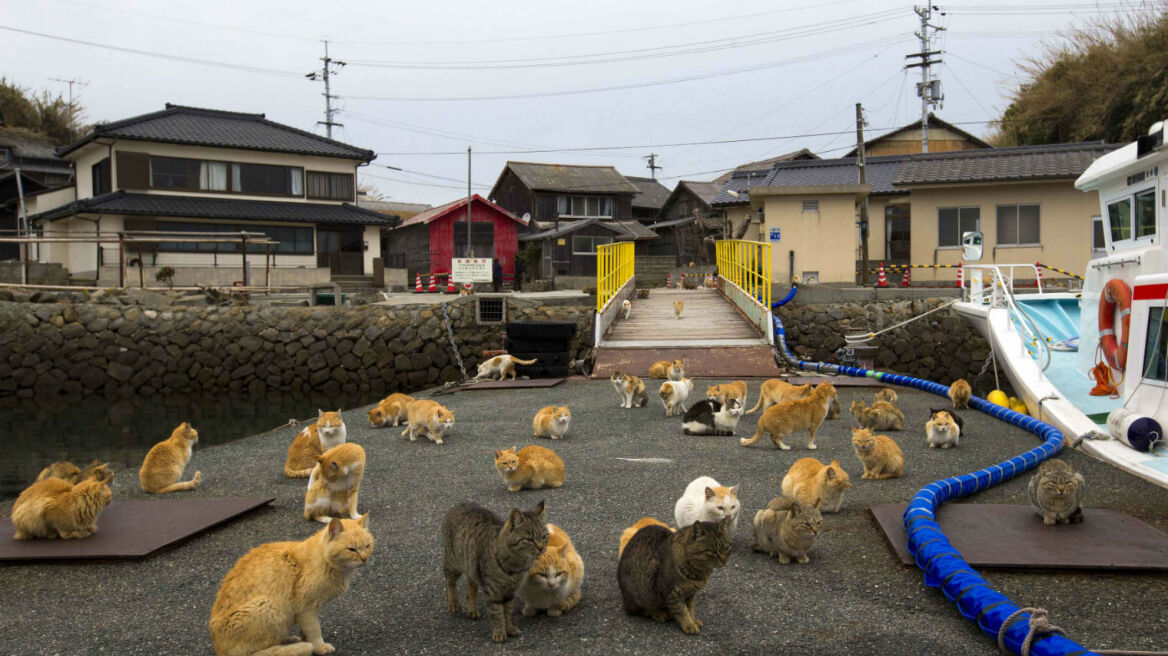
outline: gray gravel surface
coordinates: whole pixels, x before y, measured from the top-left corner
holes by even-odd
[[[956,450],[925,449],[923,429],[930,405],[941,407],[942,399],[914,391],[900,392],[909,430],[891,434],[905,450],[908,471],[903,479],[875,482],[859,480],[862,469],[850,446],[848,405],[853,398],[871,398],[871,388],[840,389],[845,417],[826,423],[813,454],[794,438],[792,451],[738,445],[737,437],[753,432],[756,416],[744,417],[736,437],[686,437],[656,401],[643,409],[622,410],[608,382],[572,380],[551,389],[471,391],[440,397],[456,413],[457,423],[445,446],[403,440],[394,429],[368,429],[363,408],[345,412],[350,439],[365,446],[369,462],[360,497],[377,541],[372,561],[357,575],[348,593],[321,612],[325,638],[342,654],[546,653],[661,654],[799,653],[804,654],[992,654],[996,647],[935,590],[925,587],[920,571],[900,564],[865,508],[874,503],[907,501],[916,490],[935,479],[978,469],[1037,445],[1035,437],[971,410],[965,414],[968,438]],[[210,654],[207,616],[221,578],[245,551],[264,542],[305,538],[319,527],[301,518],[305,482],[283,479],[281,470],[287,448],[298,429],[288,428],[195,452],[191,467],[203,471],[204,486],[186,496],[275,495],[275,504],[143,561],[0,566],[0,654]],[[499,512],[547,499],[549,519],[569,532],[586,565],[583,601],[562,618],[517,618],[523,635],[499,646],[489,642],[489,622],[446,613],[441,574],[439,528],[447,508],[468,498]],[[674,624],[660,625],[622,613],[616,581],[617,544],[620,531],[644,514],[672,522],[673,503],[690,480],[704,474],[740,488],[743,511],[729,565],[714,574],[696,609],[705,626],[699,636],[684,636]],[[1094,648],[1168,649],[1168,575],[1031,570],[985,572],[991,583],[1023,606],[1044,606],[1071,637]],[[840,513],[825,515],[825,527],[807,565],[785,565],[748,549],[753,514],[779,492],[780,479],[793,461],[808,455],[841,461],[854,483]],[[574,420],[566,440],[538,442],[557,451],[566,463],[567,479],[562,489],[509,493],[492,467],[492,449],[537,442],[530,434],[530,417],[544,404],[571,405]],[[1065,454],[1087,478],[1089,506],[1120,509],[1168,530],[1168,492],[1076,452]],[[1025,476],[978,495],[974,502],[1026,504]],[[135,471],[117,475],[115,499],[141,498]],[[759,387],[752,381],[749,404]],[[161,439],[171,428],[158,426]]]

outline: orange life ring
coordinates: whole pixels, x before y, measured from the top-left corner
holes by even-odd
[[[1124,371],[1127,357],[1130,326],[1130,318],[1132,297],[1130,288],[1120,279],[1111,279],[1106,284],[1100,296],[1098,322],[1100,347],[1110,366],[1118,371]],[[1115,310],[1118,304],[1121,324],[1121,338],[1117,341],[1114,324]]]

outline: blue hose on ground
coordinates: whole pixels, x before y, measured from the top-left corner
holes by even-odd
[[[1027,472],[1062,450],[1064,439],[1062,433],[1052,425],[988,402],[978,397],[972,397],[970,406],[994,417],[1028,430],[1044,440],[1043,444],[1024,453],[979,471],[932,482],[914,495],[903,516],[908,548],[920,569],[924,571],[926,585],[941,588],[944,595],[955,604],[963,615],[996,641],[1004,622],[1020,608],[1007,597],[994,590],[984,578],[975,572],[948,540],[936,520],[936,508],[951,499],[969,496]],[[797,369],[836,374],[875,378],[883,382],[913,388],[947,397],[948,387],[934,382],[912,377],[840,365],[799,360],[788,350],[783,324],[777,316],[773,316],[775,341],[783,358]],[[1094,653],[1071,640],[1056,633],[1033,637],[1030,653],[1039,656],[1073,656]],[[1017,655],[1029,631],[1029,613],[1021,613],[1007,629],[1003,643]]]
[[[796,295],[797,289],[797,285],[792,284],[791,288],[787,294],[783,299],[776,302],[772,303],[772,310],[776,309],[784,305],[790,301]]]

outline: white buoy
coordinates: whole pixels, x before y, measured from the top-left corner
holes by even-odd
[[[1155,419],[1122,407],[1114,410],[1108,415],[1107,424],[1109,431],[1114,438],[1126,444],[1137,451],[1148,452],[1163,438],[1163,431],[1161,426]]]

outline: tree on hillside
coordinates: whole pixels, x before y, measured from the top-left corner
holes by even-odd
[[[76,103],[72,106],[61,94],[54,96],[48,91],[42,91],[39,97],[29,90],[21,87],[5,78],[0,77],[0,126],[24,129],[47,136],[55,145],[64,145],[73,141],[78,134],[83,114],[82,110]]]
[[[1119,143],[1132,141],[1157,121],[1168,118],[1168,14],[1163,3],[1152,12],[1100,21],[1071,34],[1065,43],[1048,46],[1043,54],[1020,64],[1029,79],[1009,94],[1011,101],[991,137],[993,144],[1001,146],[1043,144],[1095,140]]]

